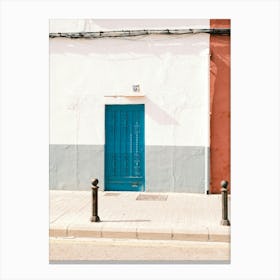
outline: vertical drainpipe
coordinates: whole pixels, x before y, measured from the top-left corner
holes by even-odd
[[[209,41],[208,50],[209,50],[207,62],[208,76],[207,83],[207,87],[208,89],[206,95],[206,128],[205,147],[205,194],[209,194],[210,184],[210,117],[211,119],[210,110],[210,61],[211,57],[210,48],[210,37],[211,35],[209,33]]]

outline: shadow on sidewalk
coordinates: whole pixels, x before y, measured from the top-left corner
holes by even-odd
[[[151,222],[151,220],[101,220],[101,222]]]

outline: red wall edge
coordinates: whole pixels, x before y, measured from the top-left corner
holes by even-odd
[[[220,185],[221,180],[225,180],[229,181],[229,191],[230,189],[230,111],[230,36],[222,35],[210,35],[210,52],[211,56],[210,61],[210,193],[220,193],[221,186]],[[230,19],[210,19],[210,28],[230,28]]]

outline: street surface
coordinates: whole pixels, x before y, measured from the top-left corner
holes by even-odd
[[[132,239],[80,238],[50,238],[50,262],[61,261],[147,261],[206,261],[229,261],[230,257],[230,244],[227,242],[204,242],[164,240],[136,240]]]

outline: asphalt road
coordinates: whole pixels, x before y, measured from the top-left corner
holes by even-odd
[[[167,261],[171,262],[182,261],[200,261],[209,262],[214,261],[229,262],[230,258],[230,243],[225,242],[194,242],[190,241],[146,240],[122,239],[98,239],[88,238],[50,238],[50,246],[49,257],[50,263],[61,262],[59,261],[71,262],[76,261],[80,262],[85,261],[106,261],[110,262],[119,261],[144,261]]]

